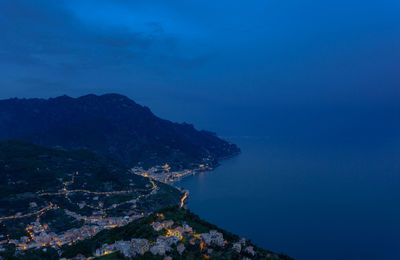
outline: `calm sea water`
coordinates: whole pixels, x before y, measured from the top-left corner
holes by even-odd
[[[298,259],[400,259],[400,154],[398,138],[392,134],[390,138],[381,132],[373,134],[354,133],[345,137],[338,135],[334,136],[290,135],[235,137],[230,139],[241,147],[243,153],[234,158],[224,161],[215,171],[189,177],[181,181],[178,185],[190,190],[189,209],[211,222],[251,240],[262,247],[278,252],[283,252]]]

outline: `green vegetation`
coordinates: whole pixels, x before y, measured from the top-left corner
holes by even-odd
[[[60,259],[58,253],[54,248],[48,247],[40,249],[30,250],[25,253],[26,254],[20,255],[16,255],[13,253],[15,248],[11,247],[5,253],[1,253],[0,256],[4,257],[4,259],[11,260],[56,260]]]
[[[42,147],[19,141],[0,141],[0,217],[13,215],[19,212],[24,213],[42,208],[51,201],[63,208],[78,210],[76,203],[89,199],[93,200],[96,195],[73,193],[67,201],[64,196],[51,195],[38,197],[38,193],[55,193],[63,188],[63,183],[68,182],[74,177],[74,182],[69,184],[68,189],[73,190],[83,190],[109,192],[123,190],[135,190],[131,193],[112,196],[102,196],[104,207],[134,199],[141,194],[146,194],[151,186],[148,179],[132,174],[123,166],[111,159],[97,155],[91,152],[83,150],[75,151],[65,151]],[[169,204],[179,202],[180,192],[170,186],[159,183],[159,195],[152,197],[150,202],[140,200],[143,210],[164,207]],[[91,210],[85,208],[82,213],[90,214]],[[80,175],[74,175],[77,171]],[[71,205],[70,200],[74,201]]]
[[[101,213],[103,217],[123,217],[129,214],[146,214],[165,206],[178,204],[182,195],[180,191],[170,186],[158,182],[156,191],[149,179],[131,173],[124,166],[113,160],[85,150],[73,151],[60,150],[43,147],[20,141],[0,141],[0,237],[18,240],[22,237],[30,237],[26,229],[35,222],[47,227],[46,232],[59,234],[64,232],[82,227],[84,222],[66,214],[66,209],[83,216],[92,216],[96,211]]]
[[[143,238],[151,240],[157,239],[158,233],[153,230],[153,228],[149,225],[154,221],[155,217],[153,213],[151,216],[143,218],[137,221],[131,223],[123,227],[116,228],[109,230],[105,230],[101,232],[92,238],[87,240],[81,241],[71,246],[66,246],[62,247],[63,255],[61,256],[69,258],[76,256],[78,254],[82,254],[86,256],[91,256],[97,248],[101,247],[104,244],[110,244],[116,241],[121,240],[129,240],[132,238]]]
[[[84,223],[85,222],[81,220],[79,221],[77,220],[72,217],[65,214],[64,210],[60,209],[56,209],[48,212],[41,217],[40,222],[44,224],[48,224],[50,229],[56,233],[64,232],[70,229],[82,227]]]
[[[144,238],[154,242],[158,236],[164,232],[157,232],[151,227],[151,223],[159,220],[159,214],[163,214],[165,220],[174,220],[175,226],[185,223],[192,227],[195,233],[206,233],[212,230],[216,230],[224,235],[224,239],[228,241],[228,245],[223,249],[214,246],[213,253],[209,255],[211,259],[241,259],[241,255],[231,249],[233,244],[241,239],[236,235],[221,229],[214,225],[199,218],[199,217],[188,210],[176,207],[169,207],[156,212],[142,219],[131,223],[126,226],[109,230],[102,231],[94,237],[85,241],[81,241],[71,246],[66,246],[62,248],[63,253],[62,257],[72,258],[78,254],[82,254],[88,257],[93,255],[96,249],[101,247],[104,244],[111,244],[120,240],[129,240],[133,238]],[[182,240],[187,250],[183,254],[182,259],[204,259],[204,252],[202,253],[198,245],[192,245],[186,239]],[[253,245],[258,253],[257,259],[293,259],[281,254],[277,254],[260,248]],[[115,253],[95,259],[125,259],[121,254]],[[148,252],[145,255],[136,257],[135,259],[164,259],[160,256],[155,256]],[[173,259],[180,259],[181,256],[175,251],[172,254]],[[251,242],[247,242],[249,246]]]

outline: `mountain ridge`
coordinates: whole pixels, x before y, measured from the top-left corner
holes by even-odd
[[[110,94],[98,95],[90,94],[75,98],[66,95],[47,99],[36,98],[30,99],[22,99],[16,98],[0,100],[0,139],[17,139],[47,146],[58,146],[68,150],[73,149],[87,149],[92,150],[100,154],[109,156],[120,161],[129,167],[140,165],[146,167],[168,163],[174,168],[191,168],[203,164],[213,167],[217,165],[219,160],[239,153],[240,149],[235,145],[221,139],[214,133],[203,130],[196,130],[193,125],[186,123],[176,123],[160,118],[153,114],[149,108],[138,104],[128,97],[118,94]]]

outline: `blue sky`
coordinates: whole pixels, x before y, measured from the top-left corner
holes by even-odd
[[[0,43],[0,98],[16,97],[50,97],[65,94],[76,96],[91,93],[119,92],[153,108],[160,115],[180,121],[192,119],[201,125],[217,111],[243,111],[258,109],[265,111],[271,107],[286,108],[328,106],[357,106],[372,107],[395,106],[400,98],[400,46],[400,4],[396,0],[373,1],[310,1],[281,0],[259,1],[179,1],[71,0],[67,1],[33,0],[0,0],[0,32],[2,36]]]

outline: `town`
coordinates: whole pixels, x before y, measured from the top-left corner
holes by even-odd
[[[10,220],[17,219],[21,219],[36,216],[35,220],[27,225],[25,229],[27,236],[22,236],[18,239],[11,239],[8,234],[0,236],[0,252],[5,250],[3,246],[7,244],[15,244],[17,253],[32,249],[52,247],[58,250],[64,245],[71,245],[78,241],[87,239],[94,236],[101,231],[105,229],[110,229],[127,225],[127,224],[151,213],[152,212],[137,212],[135,204],[139,201],[156,194],[159,189],[155,181],[149,179],[151,185],[146,193],[135,196],[137,190],[124,190],[105,192],[94,191],[79,189],[69,189],[69,186],[73,185],[75,181],[79,176],[78,171],[70,175],[72,180],[62,182],[62,188],[56,192],[38,192],[38,197],[49,197],[60,196],[65,198],[68,203],[73,204],[80,209],[87,208],[93,209],[93,215],[89,216],[83,215],[67,209],[61,209],[59,205],[53,203],[39,210],[23,214],[19,212],[17,214],[0,218],[0,223]],[[83,223],[82,227],[70,229],[61,233],[57,233],[49,230],[49,224],[41,222],[41,217],[48,212],[54,210],[60,210],[64,211],[65,215]],[[113,204],[108,207],[104,207],[104,203],[98,199],[100,195],[106,198],[113,195],[120,195],[123,194],[129,194],[131,198],[122,202]],[[107,211],[116,208],[124,204],[129,204],[131,209],[126,216],[107,216]],[[90,205],[90,201],[73,201],[70,197],[76,193],[90,195],[92,200],[96,205]],[[38,207],[34,201],[30,203],[31,208]],[[186,192],[181,200],[182,205],[187,196]]]
[[[204,164],[200,164],[196,167],[192,169],[186,169],[178,171],[171,171],[171,167],[167,164],[161,166],[155,166],[150,168],[146,170],[141,167],[135,167],[130,170],[135,174],[148,178],[164,183],[169,184],[180,181],[182,178],[204,172],[214,170],[209,166]]]
[[[163,214],[157,214],[158,220],[153,222],[150,224],[154,231],[160,234],[154,241],[141,238],[133,238],[128,241],[119,240],[111,244],[104,244],[101,248],[97,248],[93,256],[98,257],[108,255],[119,251],[125,258],[132,258],[149,252],[153,255],[165,256],[164,259],[168,260],[172,259],[171,255],[175,250],[181,257],[185,250],[187,250],[186,246],[196,247],[203,255],[203,259],[208,259],[214,250],[226,249],[226,247],[231,247],[232,250],[239,254],[242,253],[251,257],[256,255],[256,252],[253,246],[247,244],[245,239],[243,238],[233,243],[230,243],[226,240],[224,238],[222,233],[215,230],[211,230],[206,233],[196,233],[191,226],[185,223],[176,223],[172,220],[166,220]],[[246,257],[245,257],[242,259],[251,259]],[[77,258],[81,257],[85,259],[82,255]]]

